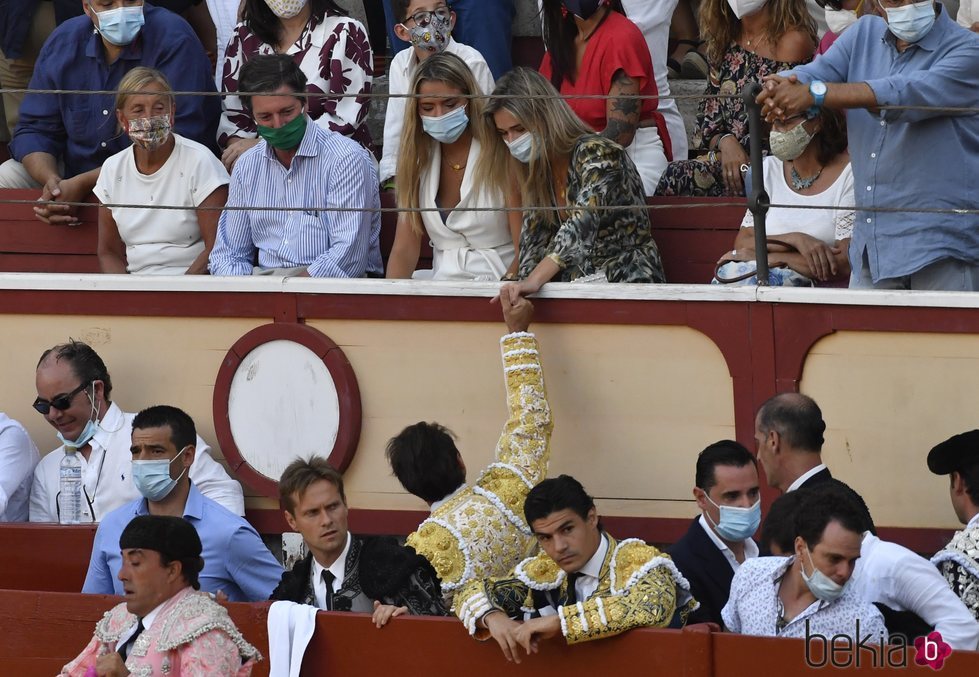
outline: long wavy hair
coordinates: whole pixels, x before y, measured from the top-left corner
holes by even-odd
[[[708,61],[715,67],[720,64],[731,43],[741,37],[742,23],[736,16],[726,0],[702,0],[699,12],[699,23],[702,35],[706,36]],[[797,30],[807,33],[815,46],[817,42],[816,26],[805,5],[805,0],[768,0],[767,9],[769,18],[765,33],[767,40],[774,46],[783,35],[791,30]]]
[[[565,78],[572,83],[576,82],[577,72],[575,40],[578,35],[578,28],[573,15],[565,10],[561,0],[543,0],[541,9],[543,38],[547,52],[550,54],[552,69],[551,83],[558,89]],[[612,11],[625,14],[620,0],[602,0],[599,6],[606,5]],[[596,32],[609,16],[607,12],[600,20],[593,32]]]
[[[466,103],[469,128],[484,152],[497,142],[479,122],[483,116],[484,96],[470,69],[464,61],[454,54],[443,52],[430,56],[419,64],[413,75],[408,93],[412,96],[406,100],[395,185],[398,210],[417,209],[419,205],[419,186],[421,177],[433,154],[437,141],[424,131],[418,112],[418,97],[422,84],[430,81],[441,82],[458,90],[463,95],[472,97]],[[419,235],[425,233],[420,212],[402,211],[400,218],[404,219],[412,226],[412,231]],[[476,190],[481,190],[481,183],[476,181]]]
[[[514,182],[520,185],[523,207],[551,207],[552,221],[556,220],[557,206],[554,194],[551,160],[561,156],[568,156],[581,137],[594,132],[581,121],[548,80],[534,70],[518,67],[505,74],[498,82],[491,98],[484,109],[482,122],[488,133],[497,137],[482,155],[486,160],[475,177],[481,184],[493,186],[504,192]],[[496,130],[494,114],[503,109],[515,117],[532,136],[532,156],[528,165],[512,158],[506,145]]]
[[[242,12],[242,20],[252,32],[266,44],[277,46],[282,36],[282,27],[281,20],[272,11],[264,0],[246,0]],[[334,16],[345,16],[349,13],[333,0],[309,0],[311,11],[310,23],[319,22],[327,15]]]

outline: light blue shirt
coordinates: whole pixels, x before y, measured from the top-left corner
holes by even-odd
[[[874,113],[860,108],[846,111],[856,204],[858,209],[850,251],[851,264],[858,270],[866,253],[873,282],[910,275],[941,259],[957,259],[973,265],[979,264],[979,215],[871,212],[867,208],[890,207],[948,209],[975,208],[979,187],[979,115],[931,110],[890,110]],[[979,36],[957,25],[938,2],[940,10],[933,27],[923,38],[900,53],[884,19],[867,15],[845,31],[826,53],[791,71],[805,84],[817,79],[828,83],[865,82],[871,87],[880,105],[913,106],[979,107]]]
[[[200,589],[206,592],[224,591],[230,601],[266,601],[281,579],[283,569],[264,544],[255,529],[247,521],[204,496],[192,482],[184,510],[184,518],[194,526],[202,542],[204,567],[199,575]],[[123,531],[133,517],[149,514],[146,498],[142,498],[111,511],[102,521],[97,529],[87,575],[82,589],[83,593],[124,595],[122,583],[118,578],[122,563],[119,541]]]
[[[339,134],[324,130],[307,118],[306,131],[289,168],[284,167],[264,139],[240,156],[233,169],[226,206],[303,207],[303,211],[254,210],[225,210],[220,217],[216,241],[209,260],[211,275],[252,275],[256,248],[260,268],[307,267],[312,277],[364,277],[366,273],[382,274],[383,268],[379,245],[380,223],[379,182],[375,159],[362,146]],[[352,208],[365,211],[331,211],[337,207]]]

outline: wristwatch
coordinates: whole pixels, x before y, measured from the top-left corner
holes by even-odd
[[[826,82],[815,80],[809,84],[809,91],[814,100],[814,108],[822,108],[824,101],[827,91],[827,87]]]

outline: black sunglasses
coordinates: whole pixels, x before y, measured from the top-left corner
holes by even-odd
[[[60,411],[65,411],[71,406],[71,402],[75,395],[87,388],[90,383],[83,383],[69,393],[55,397],[52,401],[48,401],[39,397],[33,402],[32,407],[38,412],[43,415],[47,415],[52,407]]]

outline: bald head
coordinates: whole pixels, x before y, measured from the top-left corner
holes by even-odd
[[[781,393],[767,400],[759,410],[756,419],[756,428],[763,434],[773,431],[778,433],[784,443],[791,451],[807,452],[816,454],[820,453],[824,442],[824,434],[826,427],[820,408],[812,398],[798,393]]]

